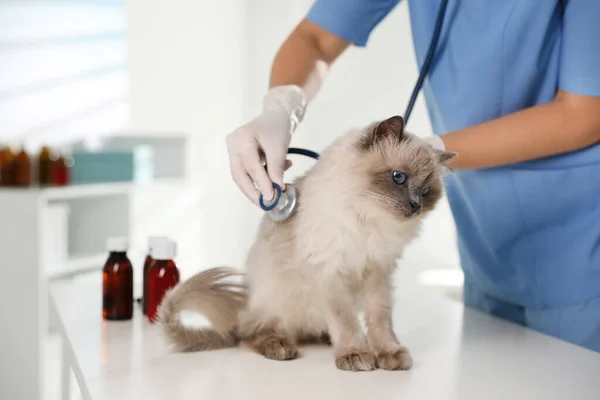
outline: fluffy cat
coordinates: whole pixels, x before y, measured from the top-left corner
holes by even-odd
[[[273,222],[265,215],[260,225],[256,240],[249,252],[244,274],[228,268],[214,268],[199,273],[177,286],[166,295],[159,310],[159,320],[167,336],[179,351],[211,350],[243,344],[270,359],[285,360],[298,358],[298,344],[310,342],[329,342],[333,344],[335,364],[341,370],[366,371],[376,369],[403,370],[411,368],[412,359],[407,349],[400,344],[392,328],[392,299],[391,276],[404,247],[416,237],[422,219],[436,204],[442,195],[441,178],[456,154],[437,150],[417,137],[405,132],[403,118],[395,116],[363,129],[346,133],[323,151],[319,160],[306,174],[295,181],[298,195],[297,209],[291,217],[280,223]],[[178,315],[182,310],[195,310],[207,316],[213,327],[200,329],[183,326]],[[361,311],[365,314],[366,332],[362,329],[358,316]],[[243,276],[243,284],[232,280],[237,273]]]

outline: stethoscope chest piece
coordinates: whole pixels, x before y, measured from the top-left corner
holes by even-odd
[[[282,191],[280,186],[274,183],[273,186],[276,192],[274,199],[271,202],[265,203],[261,194],[259,201],[260,206],[267,214],[272,221],[276,222],[280,222],[288,218],[294,212],[297,202],[297,194],[295,186],[292,184],[286,184],[285,191]]]

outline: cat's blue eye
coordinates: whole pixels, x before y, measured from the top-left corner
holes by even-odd
[[[423,197],[427,195],[431,189],[427,186],[423,188],[421,194]]]
[[[392,173],[392,177],[395,183],[399,185],[404,183],[406,181],[407,177],[405,173],[400,171],[394,170]]]

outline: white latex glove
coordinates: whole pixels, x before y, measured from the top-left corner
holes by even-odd
[[[271,200],[274,195],[273,183],[279,184],[284,190],[283,173],[286,161],[286,156],[292,134],[303,117],[306,106],[305,95],[300,87],[293,85],[287,85],[273,88],[264,96],[262,113],[258,117],[229,134],[226,139],[230,163],[230,168],[233,179],[245,195],[254,203],[258,205],[260,191],[266,201]],[[266,171],[263,161],[263,157],[266,162]]]

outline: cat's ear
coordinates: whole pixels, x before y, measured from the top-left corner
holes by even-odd
[[[404,119],[400,116],[393,116],[381,122],[374,127],[372,131],[368,133],[367,141],[368,147],[384,139],[392,137],[399,141],[404,133]]]
[[[453,168],[451,166],[451,162],[458,154],[457,152],[453,152],[442,150],[435,149],[436,155],[436,157],[439,164],[450,171],[453,171]]]

